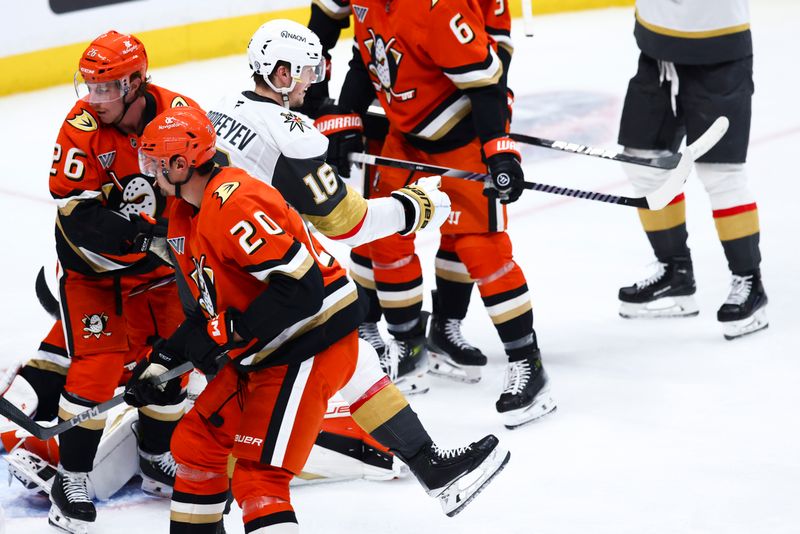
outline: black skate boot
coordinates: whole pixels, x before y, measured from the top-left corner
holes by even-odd
[[[423,311],[420,315],[420,321],[413,330],[388,341],[386,348],[386,365],[392,369],[396,366],[397,370],[396,378],[390,376],[402,393],[407,394],[425,393],[429,390],[428,367],[428,353],[425,334],[430,313]]]
[[[59,469],[55,476],[50,493],[51,506],[48,517],[50,524],[67,532],[78,534],[87,534],[90,523],[96,521],[96,509],[88,495],[88,473],[80,472],[70,472]]]
[[[539,350],[535,349],[534,353],[525,359],[508,363],[506,371],[504,389],[496,404],[497,411],[502,414],[506,428],[513,429],[539,418],[556,409],[556,405],[549,393],[549,381],[542,364]]]
[[[489,435],[466,447],[455,449],[444,450],[431,443],[424,447],[414,457],[404,458],[399,455],[426,490],[430,496],[439,499],[444,512],[451,517],[459,513],[504,467],[510,457],[510,453],[499,446],[499,440],[493,435]]]
[[[724,337],[730,340],[764,329],[768,327],[768,320],[766,314],[766,307],[768,300],[761,280],[760,273],[755,272],[746,276],[733,275],[730,293],[725,302],[717,312],[717,319],[723,324]]]
[[[480,350],[466,341],[461,330],[461,320],[453,318],[442,317],[439,312],[437,292],[433,291],[433,298],[434,313],[432,318],[430,331],[427,340],[427,345],[430,357],[430,373],[436,375],[468,383],[477,383],[481,377],[480,367],[487,365],[487,358]]]
[[[621,303],[619,314],[624,318],[642,318],[685,317],[698,315],[699,310],[693,296],[696,290],[691,259],[687,257],[676,257],[668,262],[657,262],[657,271],[651,276],[630,286],[624,287],[619,290],[619,299]]]
[[[139,449],[139,458],[140,474],[142,478],[142,489],[144,492],[157,497],[171,498],[177,469],[177,465],[170,451],[159,454],[152,454]]]
[[[379,358],[383,358],[386,348],[386,344],[379,331],[377,323],[366,322],[359,325],[358,330],[359,337],[370,343],[377,353]]]

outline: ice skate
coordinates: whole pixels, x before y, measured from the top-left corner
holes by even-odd
[[[430,387],[428,374],[428,351],[426,344],[425,332],[429,316],[429,312],[421,312],[419,324],[407,338],[401,339],[391,339],[386,346],[385,359],[389,368],[393,370],[395,365],[397,370],[395,379],[388,373],[402,393],[407,395],[427,392]]]
[[[177,465],[170,451],[159,454],[151,454],[139,449],[139,460],[140,472],[142,479],[142,489],[144,492],[154,496],[167,498],[171,497],[174,484]]]
[[[59,469],[54,478],[50,495],[51,505],[48,516],[49,523],[59,529],[74,534],[87,534],[90,524],[96,520],[96,509],[88,494],[88,473],[66,471]]]
[[[506,370],[504,390],[496,403],[496,409],[502,416],[506,428],[513,429],[540,418],[556,409],[556,405],[550,394],[548,377],[543,368],[538,348],[533,354],[524,360],[509,362]]]
[[[430,373],[439,376],[462,382],[475,383],[481,379],[481,367],[486,365],[488,359],[480,350],[467,342],[462,333],[460,320],[449,318],[439,318],[434,314],[427,342],[430,359]]]
[[[403,459],[429,494],[439,500],[445,514],[451,517],[457,514],[478,495],[487,484],[503,469],[510,458],[510,453],[499,446],[499,441],[494,435],[489,435],[463,448],[443,450],[431,443],[418,452],[414,457]]]
[[[49,495],[51,491],[52,485],[57,471],[56,468],[47,461],[36,454],[23,448],[17,448],[4,457],[8,464],[9,474],[18,480],[28,491],[45,495]]]
[[[759,274],[753,274],[744,276],[733,275],[730,293],[725,302],[717,312],[718,321],[722,322],[724,337],[730,340],[768,328],[768,321],[766,313],[766,307],[768,300]]]
[[[619,290],[619,299],[621,303],[619,314],[624,318],[651,318],[684,317],[695,316],[700,312],[693,295],[696,291],[691,260],[685,258],[681,258],[667,263],[661,262],[656,263],[656,272],[649,277],[630,286],[624,287]]]

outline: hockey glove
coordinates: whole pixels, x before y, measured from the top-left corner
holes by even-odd
[[[126,384],[123,396],[125,402],[130,406],[139,407],[152,404],[159,405],[166,405],[175,403],[181,392],[181,378],[177,377],[159,385],[153,385],[151,379],[158,376],[179,365],[184,361],[168,349],[164,340],[159,340],[154,346],[148,357],[140,361],[134,369],[131,378]]]
[[[520,164],[521,156],[516,147],[516,142],[507,136],[491,140],[483,145],[483,150],[492,179],[485,181],[483,192],[485,196],[499,198],[504,205],[516,201],[524,190],[524,174]]]
[[[348,158],[350,152],[364,152],[363,133],[363,125],[359,115],[354,113],[344,114],[335,106],[330,106],[323,109],[323,113],[314,123],[315,127],[328,138],[329,143],[326,160],[337,169],[340,176],[349,178],[351,164]]]
[[[241,314],[235,308],[230,308],[208,321],[205,325],[197,323],[193,332],[187,338],[185,350],[185,357],[192,362],[195,367],[207,375],[216,375],[227,360],[223,358],[221,362],[219,357],[230,349],[244,345],[252,337],[237,321]]]
[[[405,213],[405,227],[399,233],[404,236],[427,228],[435,229],[440,227],[447,219],[451,211],[451,204],[449,196],[444,192],[440,190],[441,176],[429,176],[420,179],[414,183],[392,192],[391,196],[402,203]]]
[[[156,238],[166,238],[168,222],[167,219],[162,217],[154,218],[141,211],[140,214],[133,217],[132,221],[136,224],[137,232],[132,243],[131,252],[147,252],[151,247]]]

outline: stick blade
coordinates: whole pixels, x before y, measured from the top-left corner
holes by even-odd
[[[37,438],[45,440],[49,438],[48,429],[39,425],[12,403],[3,397],[0,397],[0,415],[5,416],[11,422]]]
[[[727,131],[730,121],[724,116],[720,116],[712,124],[698,139],[686,148],[677,167],[669,172],[665,181],[659,188],[645,196],[649,210],[658,210],[664,208],[677,196],[683,191],[683,187],[692,170],[695,160],[702,156],[717,144]]]

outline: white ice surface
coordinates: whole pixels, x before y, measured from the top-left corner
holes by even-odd
[[[693,175],[687,186],[688,223],[701,311],[697,318],[646,322],[625,321],[617,316],[616,290],[647,274],[651,254],[634,209],[529,192],[511,208],[511,233],[518,263],[524,268],[534,300],[535,324],[559,410],[542,421],[515,431],[504,430],[493,407],[501,386],[505,355],[476,292],[466,323],[468,338],[488,354],[490,361],[480,384],[469,386],[433,379],[431,393],[411,400],[424,423],[443,446],[457,446],[492,431],[513,454],[507,469],[462,515],[449,520],[412,480],[378,483],[356,482],[296,489],[292,497],[303,531],[329,534],[363,532],[595,534],[750,533],[800,533],[800,344],[792,328],[799,328],[798,239],[800,212],[793,204],[800,196],[795,148],[800,141],[800,115],[796,102],[799,4],[793,0],[752,1],[756,89],[748,170],[760,209],[764,279],[769,298],[770,329],[735,342],[724,341],[714,313],[728,293],[729,277],[704,190]],[[622,98],[636,65],[632,9],[614,9],[537,18],[535,38],[526,40],[517,24],[510,85],[516,90],[515,129],[540,136],[614,147]],[[74,101],[72,87],[64,86],[0,99],[3,168],[0,178],[0,290],[0,366],[29,357],[51,325],[33,294],[34,277],[40,266],[53,267],[53,208],[46,188],[50,156],[59,123]],[[531,148],[524,153],[528,180],[631,195],[620,168],[613,162]],[[195,97],[203,106],[211,106],[224,91],[250,88],[245,55],[152,71],[155,82]],[[131,487],[124,498],[100,507],[94,533],[167,532],[169,503],[142,497]],[[19,485],[0,489],[6,533],[48,533],[45,502],[20,496]],[[434,235],[418,238],[426,279],[433,284]],[[340,82],[349,50],[337,48],[333,79]],[[226,518],[227,532],[242,532],[239,512]],[[348,257],[341,248],[333,249],[345,263]],[[108,25],[124,29],[123,20]]]

